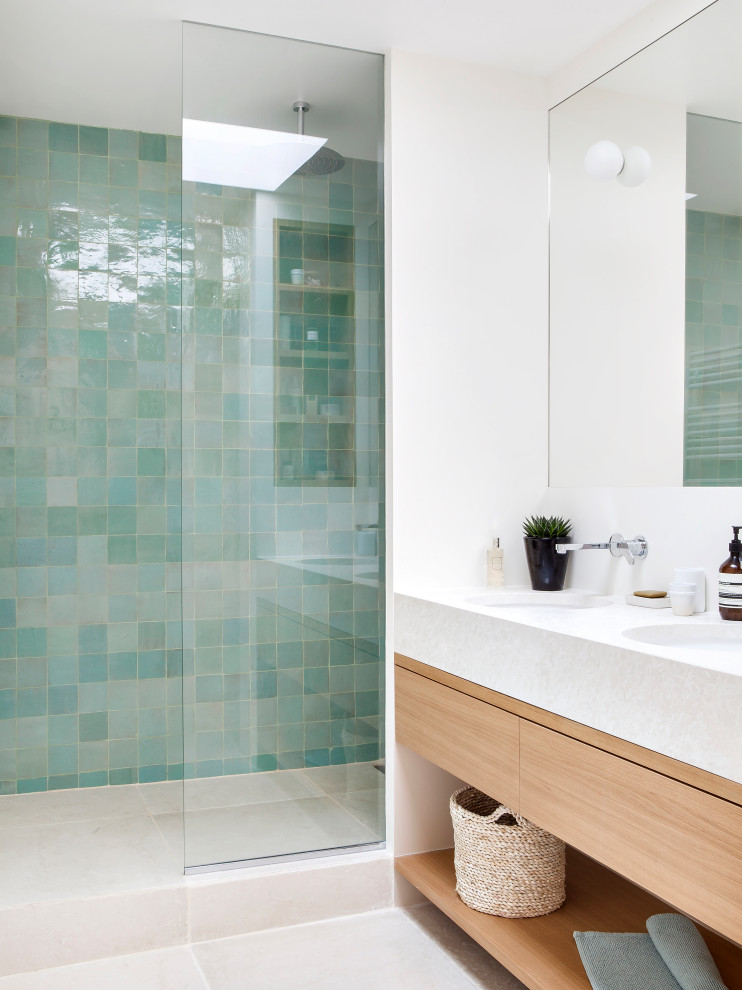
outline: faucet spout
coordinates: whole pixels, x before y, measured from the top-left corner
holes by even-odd
[[[556,553],[565,554],[569,551],[576,550],[601,549],[611,549],[611,543],[584,543],[580,544],[555,544]]]
[[[555,549],[558,554],[565,554],[569,551],[577,550],[608,549],[614,557],[623,557],[629,565],[633,566],[636,560],[643,559],[648,555],[648,545],[646,539],[639,534],[632,540],[627,540],[619,533],[613,533],[608,543],[589,543],[575,544],[559,543],[555,544]]]

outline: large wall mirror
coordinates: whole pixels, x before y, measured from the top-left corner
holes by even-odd
[[[550,485],[557,487],[596,486],[742,486],[742,0],[717,0],[699,14],[556,107],[550,113],[551,218],[550,389]]]

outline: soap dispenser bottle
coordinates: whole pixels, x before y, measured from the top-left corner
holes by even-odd
[[[734,537],[729,546],[730,555],[719,568],[719,610],[721,619],[742,621],[742,562],[740,558],[742,551],[742,542],[739,538],[739,532],[742,526],[733,526]]]
[[[487,587],[500,588],[504,586],[504,576],[503,561],[504,553],[499,544],[499,538],[493,539],[493,546],[487,550]]]

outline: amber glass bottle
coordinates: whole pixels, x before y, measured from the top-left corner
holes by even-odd
[[[742,526],[733,526],[734,537],[729,546],[730,555],[719,568],[720,575],[719,582],[719,611],[722,619],[742,621],[742,562],[740,558],[742,551],[742,542],[739,538],[739,532]]]

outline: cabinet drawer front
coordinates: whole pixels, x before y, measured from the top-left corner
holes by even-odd
[[[397,666],[396,671],[396,737],[399,742],[515,810],[519,809],[518,768],[519,744],[519,720],[516,716]]]
[[[742,808],[734,804],[530,722],[522,721],[520,740],[520,788],[521,814],[615,871],[735,941],[742,942]]]

